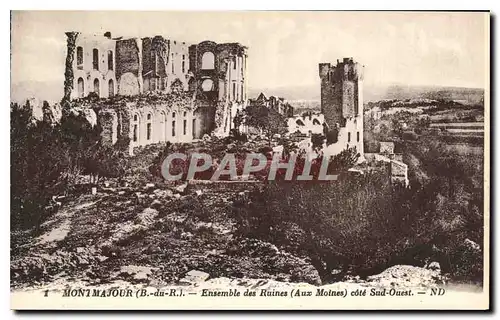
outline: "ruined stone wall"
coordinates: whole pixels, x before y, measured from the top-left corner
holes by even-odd
[[[144,91],[169,92],[173,89],[172,85],[179,83],[184,91],[189,90],[189,81],[190,77],[189,72],[190,65],[189,46],[184,42],[166,39],[160,35],[153,38],[144,38],[142,43],[143,55],[143,67]]]
[[[391,182],[393,183],[397,183],[401,184],[406,187],[409,185],[408,172],[408,167],[405,163],[395,160],[391,160],[390,164]]]
[[[142,92],[142,42],[138,39],[132,38],[134,39],[118,40],[116,44],[116,58],[117,62],[116,67],[116,77],[118,81],[118,93],[121,95],[136,95]]]
[[[333,77],[334,73],[330,64],[320,64],[321,90],[321,111],[325,118],[326,123],[329,128],[333,128],[337,123],[342,126],[344,121],[341,110],[342,106],[342,88],[340,83],[335,83],[338,82]]]
[[[196,82],[196,89],[200,92],[218,92],[219,88],[219,81],[221,68],[220,63],[220,59],[217,58],[217,43],[210,41],[204,41],[197,45],[190,46],[190,65],[191,71],[195,74]],[[209,68],[203,66],[203,58],[205,53],[212,53],[214,56],[214,62],[213,67]],[[204,89],[202,85],[207,79],[211,80],[213,83],[213,87],[209,90]]]
[[[387,142],[381,141],[380,144],[380,149],[379,153],[388,155],[393,154],[394,154],[395,146],[394,142]]]
[[[156,69],[155,62],[155,57],[153,56],[152,47],[152,38],[148,37],[142,39],[143,43],[143,49],[142,53],[143,53],[142,57],[143,63],[143,78],[145,79],[154,75],[155,75],[156,77],[155,67]]]
[[[108,145],[113,145],[117,142],[118,138],[118,117],[117,112],[113,109],[104,109],[99,112],[97,116],[98,123],[102,129],[101,134],[101,140],[103,144]]]
[[[140,59],[139,50],[136,44],[135,39],[118,40],[116,46],[118,64],[117,62],[116,74],[119,79],[123,74],[130,72],[134,74],[136,77],[138,76]]]
[[[184,42],[166,39],[161,36],[125,39],[121,38],[112,38],[107,32],[105,36],[84,37],[77,33],[68,33],[68,46],[67,67],[65,71],[65,96],[69,95],[68,100],[86,97],[94,91],[101,98],[120,96],[141,97],[144,92],[157,92],[167,98],[162,107],[149,102],[134,103],[133,99],[127,102],[114,100],[104,108],[114,109],[115,115],[109,118],[112,112],[104,113],[102,122],[107,131],[103,132],[103,142],[114,144],[124,136],[135,139],[134,144],[139,145],[167,140],[186,141],[201,137],[214,131],[224,135],[228,134],[233,125],[233,118],[237,111],[244,107],[247,95],[245,76],[246,58],[246,48],[238,43],[218,44],[207,40],[197,45],[190,46]],[[213,62],[211,67],[203,66],[203,55],[207,52],[213,53]],[[168,136],[168,124],[174,122],[181,132]],[[170,93],[185,93],[179,101],[171,100]],[[79,57],[76,50],[80,45],[83,49],[83,58]],[[129,110],[138,110],[136,120]],[[173,118],[168,120],[168,114],[174,115],[173,108],[178,108]],[[98,50],[98,62],[95,61],[94,49]],[[157,115],[156,110],[163,110],[161,114]],[[134,125],[138,126],[134,136]],[[148,130],[144,123],[150,123]]]
[[[141,96],[126,98],[121,98],[110,101],[98,101],[99,117],[98,121],[102,128],[102,141],[107,144],[113,145],[120,141],[127,141],[131,149],[138,146],[144,146],[149,144],[165,142],[188,142],[201,137],[199,131],[203,121],[207,121],[202,117],[200,120],[199,113],[195,116],[196,105],[188,93],[179,95],[168,94],[156,97]]]
[[[67,32],[67,49],[65,79],[65,88],[64,99],[68,100],[85,97],[92,93],[105,98],[116,93],[116,78],[115,74],[116,58],[116,41],[108,37],[101,35],[85,35],[75,32]]]
[[[189,53],[189,45],[185,42],[173,40],[169,40],[170,51],[170,55],[169,62],[166,69],[167,76],[166,91],[171,90],[171,86],[176,81],[180,81],[182,84],[183,90],[189,90],[188,82],[190,78],[189,73],[190,68]]]
[[[244,75],[245,73],[246,48],[240,44],[234,43],[217,44],[211,41],[205,41],[197,45],[189,47],[190,67],[195,79],[196,83],[194,87],[197,92],[197,98],[202,104],[203,108],[214,109],[209,112],[204,110],[204,114],[214,114],[215,118],[211,122],[215,124],[215,130],[217,135],[227,135],[232,127],[233,123],[233,118],[237,110],[243,108],[246,98],[246,84]],[[212,64],[209,58],[212,54],[213,58]]]
[[[300,132],[302,134],[310,134],[308,133],[317,134],[323,134],[324,114],[312,114],[307,116],[300,116],[290,117],[287,119],[288,131],[290,133]]]
[[[74,61],[76,53],[76,40],[78,36],[78,32],[66,32],[67,40],[67,51],[65,69],[64,91],[64,95],[62,101],[68,101],[75,95],[74,90],[75,86],[74,81]]]

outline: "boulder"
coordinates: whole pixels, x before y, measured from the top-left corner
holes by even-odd
[[[130,265],[126,266],[122,266],[118,274],[136,282],[144,282],[148,280],[151,276],[153,272],[157,270],[157,268],[143,266]]]
[[[87,259],[83,257],[77,256],[77,261],[78,265],[84,265],[82,266],[89,265],[89,261]]]
[[[367,278],[367,282],[372,285],[383,287],[429,287],[442,282],[441,272],[440,269],[431,270],[424,268],[407,265],[395,265],[376,275],[370,276]],[[432,266],[437,267],[437,263]]]
[[[146,226],[147,226],[151,225],[158,214],[158,210],[151,208],[145,208],[141,213],[137,215],[135,222],[136,224],[140,224]]]
[[[161,201],[157,199],[155,199],[150,205],[151,207],[156,208],[161,208],[163,205]]]
[[[465,239],[464,241],[465,245],[467,248],[472,250],[473,251],[480,251],[480,245],[473,241],[469,239]]]
[[[186,182],[176,187],[175,189],[178,193],[183,194],[185,193],[188,186],[188,183]]]
[[[180,236],[181,239],[183,240],[187,240],[192,238],[193,236],[194,235],[190,232],[182,232]]]
[[[168,189],[163,190],[159,189],[155,189],[153,192],[154,195],[159,198],[169,198],[173,197],[174,194],[172,190]]]
[[[108,257],[101,255],[97,255],[96,258],[99,262],[103,262],[107,260],[108,258]]]
[[[209,278],[210,276],[209,274],[201,271],[196,270],[192,270],[188,272],[184,278],[179,281],[182,283],[190,284],[203,282]]]

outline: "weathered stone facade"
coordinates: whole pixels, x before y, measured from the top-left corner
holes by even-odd
[[[206,131],[214,131],[218,135],[227,135],[234,125],[232,120],[238,111],[246,107],[247,92],[246,79],[247,48],[238,43],[228,43],[220,44],[210,41],[205,41],[189,47],[189,57],[191,69],[193,76],[189,83],[189,88],[197,92],[196,99],[200,103],[200,107],[197,111],[201,119],[205,119],[204,127]]]
[[[70,81],[72,80],[72,86],[70,94],[70,99],[84,98],[94,91],[98,96],[104,98],[115,95],[116,89],[116,78],[115,74],[116,66],[115,56],[116,48],[116,41],[109,36],[105,36],[99,37],[82,35],[76,32],[68,32],[68,52],[66,69],[71,68],[70,72],[65,72],[66,79],[65,86],[65,90],[71,85]],[[71,72],[73,79],[68,79]],[[69,57],[71,53],[74,57]]]
[[[333,155],[340,153],[343,149],[355,147],[360,154],[362,159],[364,154],[363,143],[363,66],[356,62],[351,58],[344,58],[341,63],[338,59],[335,66],[329,63],[319,63],[319,75],[321,79],[321,111],[324,116],[327,130],[331,130],[336,127],[338,131],[338,138],[337,142],[329,146],[326,154]]]
[[[88,36],[75,32],[67,32],[68,46],[65,75],[65,96],[62,100],[75,100],[93,96],[92,109],[99,105],[99,122],[103,130],[103,143],[115,144],[121,137],[129,137],[131,147],[166,141],[177,142],[187,142],[200,138],[205,134],[228,135],[233,125],[233,118],[237,111],[245,107],[247,88],[245,78],[246,62],[247,56],[245,47],[237,43],[218,44],[210,41],[205,41],[195,46],[158,36],[142,38],[112,38],[110,33],[106,32],[103,36],[93,35]],[[119,97],[129,97],[129,99],[119,99]]]
[[[188,105],[180,103],[173,106],[169,101],[162,100],[153,102],[146,99],[132,99],[117,101],[110,105],[98,105],[100,111],[98,115],[99,123],[103,129],[103,139],[110,144],[116,144],[118,137],[127,137],[130,141],[132,147],[167,141],[174,142],[188,142],[195,139],[196,127],[196,119],[193,112],[194,104]],[[190,103],[191,99],[186,99],[186,103]]]

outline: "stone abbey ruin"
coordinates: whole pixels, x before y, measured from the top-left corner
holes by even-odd
[[[248,98],[246,72],[248,55],[246,47],[238,43],[216,43],[209,40],[194,44],[168,39],[162,36],[135,38],[113,37],[108,31],[103,35],[86,35],[76,32],[67,32],[67,51],[63,102],[80,105],[86,112],[93,111],[97,122],[102,128],[101,138],[105,144],[114,145],[121,140],[132,155],[134,147],[164,142],[192,142],[206,135],[227,136],[235,126],[233,119],[239,111],[258,106],[274,109],[288,119],[287,124],[289,133],[298,132],[307,135],[335,132],[335,139],[323,147],[324,155],[333,156],[346,149],[355,147],[360,156],[358,162],[386,162],[393,172],[398,172],[396,180],[407,184],[407,167],[395,154],[364,154],[363,135],[363,66],[352,58],[344,58],[334,63],[319,63],[319,75],[321,82],[321,113],[310,117],[294,116],[294,107],[281,97],[266,97],[263,92],[255,99]],[[240,126],[243,131],[248,127]]]
[[[67,32],[67,50],[64,97],[65,101],[82,101],[82,105],[98,110],[97,119],[103,130],[102,137],[107,143],[114,144],[120,139],[129,138],[131,148],[159,142],[187,142],[200,138],[205,134],[215,133],[222,136],[228,134],[233,124],[232,119],[237,111],[245,107],[246,91],[245,71],[247,55],[245,47],[238,43],[226,43],[220,44],[210,41],[206,41],[192,45],[158,36],[142,38],[113,38],[108,32],[101,36],[86,36],[76,32]],[[89,96],[94,98],[91,103],[84,100]]]

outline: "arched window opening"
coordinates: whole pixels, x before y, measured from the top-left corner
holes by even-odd
[[[84,96],[84,82],[83,78],[79,77],[77,81],[78,95],[79,98],[83,98]]]
[[[196,119],[193,119],[192,122],[192,138],[195,139],[196,133]]]
[[[176,120],[175,122],[176,117],[176,113],[174,111],[172,114],[172,136],[173,138],[176,134]]]
[[[112,70],[114,69],[113,52],[114,51],[110,50],[108,52],[108,70]]]
[[[114,95],[114,82],[111,78],[108,82],[108,95],[109,97],[113,97]]]
[[[148,141],[152,139],[152,116],[149,112],[147,115],[146,133],[146,138]]]
[[[166,141],[166,116],[164,112],[162,111],[160,114],[160,120],[159,127],[160,133],[159,137],[160,141]]]
[[[296,121],[296,124],[300,126],[304,126],[305,125],[303,121],[299,119]]]
[[[196,86],[196,82],[194,78],[190,78],[188,82],[188,87],[190,91],[193,90],[195,90]]]
[[[94,81],[93,86],[94,84],[94,93],[96,93],[100,98],[100,84],[98,79],[96,78]]]
[[[172,61],[171,67],[172,69],[172,73],[175,74],[175,66],[174,59],[175,57],[173,52],[172,54],[172,59],[171,57]]]
[[[313,121],[313,125],[320,125],[320,121],[319,123],[318,119],[315,118]]]
[[[202,57],[202,65],[201,69],[210,70],[214,69],[215,67],[215,57],[213,53],[211,52],[205,52]]]
[[[83,47],[79,46],[77,48],[77,65],[82,65],[83,63]]]
[[[137,114],[134,114],[133,121],[133,142],[138,142],[139,140],[139,118]]]
[[[95,49],[94,47],[93,52],[93,69],[95,70],[99,70],[99,54],[98,49]]]

